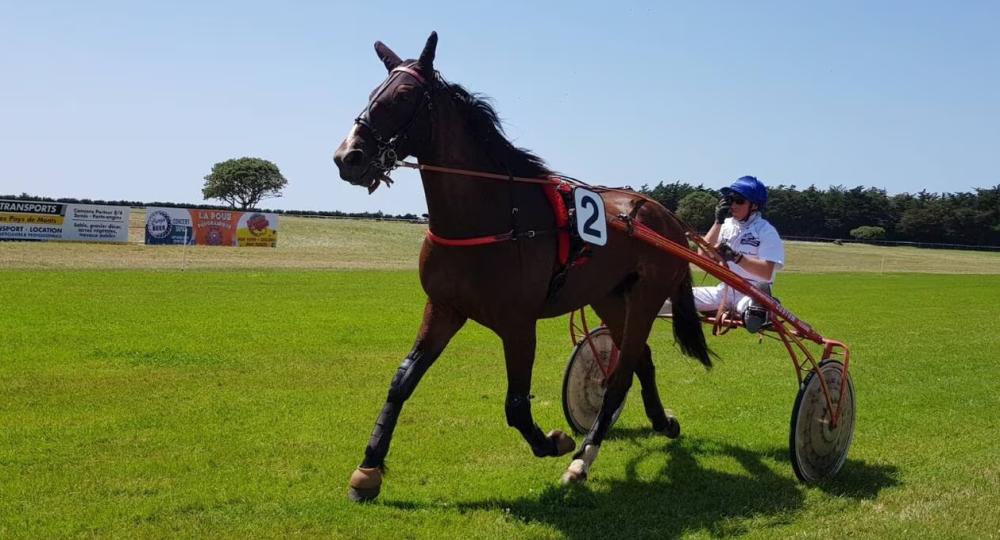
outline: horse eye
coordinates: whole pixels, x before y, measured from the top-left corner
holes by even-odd
[[[414,94],[413,87],[405,85],[404,86],[400,86],[396,93],[397,99],[404,102],[408,102],[412,99]]]

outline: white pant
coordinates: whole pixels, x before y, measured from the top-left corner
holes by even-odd
[[[724,300],[726,309],[735,311],[737,313],[743,313],[750,304],[753,299],[722,283],[712,287],[693,287],[693,293],[697,311],[715,313]],[[673,312],[669,298],[660,309],[659,315],[669,315]]]

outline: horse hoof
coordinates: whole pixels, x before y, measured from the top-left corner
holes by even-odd
[[[655,430],[658,433],[662,434],[671,439],[675,439],[679,437],[681,432],[679,422],[675,416],[670,411],[666,411],[666,424],[662,427]]]
[[[570,465],[565,473],[561,476],[561,484],[566,485],[581,484],[586,481],[587,475],[585,462],[581,459],[575,459]]]
[[[367,502],[375,499],[379,494],[382,481],[383,472],[381,468],[365,468],[359,467],[352,473],[349,485],[348,498],[353,502]]]
[[[554,441],[556,454],[555,452],[554,456],[561,456],[571,452],[576,449],[576,444],[574,440],[563,432],[559,430],[553,430],[548,433],[548,438]]]
[[[348,498],[351,502],[360,503],[370,502],[376,498],[380,492],[380,488],[370,489],[361,489],[351,487],[348,491]]]

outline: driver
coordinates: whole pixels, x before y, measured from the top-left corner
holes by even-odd
[[[705,239],[708,243],[714,245],[730,269],[747,280],[755,287],[769,295],[775,275],[784,265],[784,251],[782,242],[776,230],[761,214],[767,203],[767,187],[754,176],[743,176],[721,191],[723,195],[715,210],[716,218]],[[725,309],[733,310],[742,317],[747,330],[755,333],[768,323],[767,311],[753,304],[750,298],[721,283],[711,287],[695,287],[693,291],[696,306],[699,312],[715,312],[722,303]],[[669,299],[660,310],[660,316],[672,313]]]

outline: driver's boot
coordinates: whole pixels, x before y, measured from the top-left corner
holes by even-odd
[[[770,319],[768,310],[763,306],[759,304],[755,301],[751,301],[750,305],[747,307],[742,315],[745,329],[751,333],[757,333],[770,325]],[[753,286],[768,296],[771,296],[771,287],[769,283],[758,283]]]

